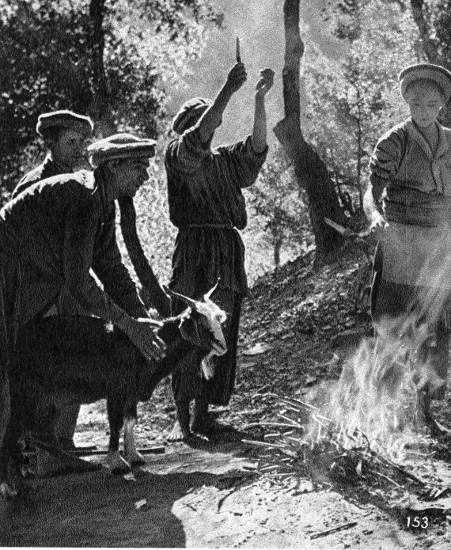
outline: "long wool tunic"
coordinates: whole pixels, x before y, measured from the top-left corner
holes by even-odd
[[[383,259],[382,270],[382,279],[396,284],[414,286],[447,289],[451,287],[451,130],[437,124],[439,139],[437,150],[433,153],[428,143],[411,119],[393,128],[377,143],[371,162],[371,181],[373,197],[376,203],[382,202],[389,224],[381,243]]]
[[[81,171],[74,174],[66,174],[47,179],[33,185],[4,206],[0,211],[0,250],[1,270],[0,301],[2,326],[7,327],[9,340],[14,329],[26,323],[40,314],[44,314],[62,292],[67,291],[89,312],[113,323],[120,319],[124,310],[134,317],[146,316],[146,311],[128,271],[123,263],[112,228],[106,237],[104,228],[111,218],[113,198],[109,196],[107,187],[90,172]],[[104,286],[104,291],[97,285],[89,272],[91,267]]]
[[[247,222],[247,213],[242,189],[254,184],[267,155],[267,148],[260,154],[253,150],[250,137],[235,144],[211,149],[210,143],[202,144],[197,125],[168,145],[165,162],[167,174],[170,220],[179,230],[175,245],[171,286],[176,290],[194,296],[199,279],[202,287],[201,292],[215,285],[220,276],[221,286],[243,295],[247,290],[247,282],[244,266],[244,246],[237,230],[245,229]]]
[[[172,375],[175,400],[201,398],[211,404],[226,405],[233,392],[236,368],[236,355],[241,301],[248,288],[244,264],[244,246],[238,230],[246,228],[247,214],[242,189],[251,185],[255,182],[267,154],[267,148],[259,154],[253,150],[250,137],[235,144],[211,149],[210,143],[202,144],[197,125],[169,144],[166,155],[170,220],[179,230],[174,251],[171,287],[175,290],[193,297],[198,297],[210,289],[220,280],[218,288],[212,297],[229,315],[223,328],[228,350],[225,355],[215,358],[215,375],[208,383],[200,374],[199,365],[192,365],[192,369]]]

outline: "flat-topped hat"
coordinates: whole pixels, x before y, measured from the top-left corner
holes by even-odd
[[[48,128],[55,127],[61,127],[78,132],[86,137],[91,137],[94,127],[93,121],[89,117],[77,114],[69,110],[60,110],[41,114],[38,118],[38,121],[36,127],[36,132],[42,136],[42,131]]]
[[[399,75],[400,87],[402,97],[406,99],[405,95],[408,87],[413,82],[421,79],[428,80],[435,82],[442,92],[447,103],[451,96],[451,72],[441,66],[428,63],[421,63],[406,67]]]
[[[208,108],[212,105],[212,101],[210,99],[206,99],[199,97],[195,97],[185,102],[174,118],[172,124],[172,130],[181,135],[187,129],[193,125]]]
[[[140,138],[131,134],[125,133],[118,133],[102,139],[95,142],[87,148],[91,165],[95,168],[104,162],[116,159],[141,158],[149,158],[155,156],[155,150],[156,140]]]

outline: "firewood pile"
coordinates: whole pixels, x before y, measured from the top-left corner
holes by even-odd
[[[372,504],[394,515],[408,528],[413,521],[443,521],[451,517],[451,469],[445,461],[435,459],[434,442],[429,438],[418,433],[417,445],[406,443],[404,458],[401,462],[394,461],[379,444],[375,446],[367,435],[355,427],[351,434],[321,414],[319,409],[298,399],[270,394],[264,394],[276,399],[282,408],[277,422],[268,422],[265,427],[268,432],[262,441],[252,443],[261,447],[259,458],[259,470],[265,477],[294,491],[333,490],[343,493],[348,498],[363,505]]]

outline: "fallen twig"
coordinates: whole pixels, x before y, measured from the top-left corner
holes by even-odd
[[[75,457],[82,456],[108,455],[108,450],[102,449],[98,449],[96,446],[82,447],[67,450],[58,448],[37,438],[29,436],[29,440],[31,444],[47,451],[52,455],[59,456],[71,456]],[[153,447],[139,448],[138,452],[142,454],[160,454],[165,453],[166,448],[163,446],[157,446]],[[25,454],[33,454],[34,451],[30,452],[27,451]]]
[[[269,384],[265,384],[265,385],[258,389],[251,397],[252,398],[259,396],[263,396],[264,395],[259,393],[261,392],[267,388],[271,387],[270,386]]]
[[[317,533],[314,534],[310,536],[310,539],[316,539],[322,537],[347,529],[351,528],[358,525],[358,522],[354,521],[355,522],[349,522],[330,529]]]
[[[103,450],[95,449],[79,449],[73,450],[68,451],[68,454],[78,456],[86,456],[107,455],[109,450],[101,449]],[[157,447],[143,448],[138,449],[139,454],[161,454],[165,453],[165,446],[155,446]]]
[[[334,229],[344,237],[355,238],[363,238],[367,237],[372,233],[371,229],[364,230],[360,232],[355,232],[354,230],[345,227],[333,221],[328,218],[324,218],[324,222]]]
[[[312,419],[316,421],[320,426],[324,427],[326,425],[322,422],[321,421],[317,416],[318,415],[313,414],[312,417]]]
[[[380,472],[373,472],[373,474],[374,474],[385,479],[394,485],[398,488],[402,486],[396,482],[389,477],[385,475]]]
[[[284,396],[279,396],[276,394],[271,394],[273,395],[279,399],[283,403],[287,403],[295,406],[299,405],[308,409],[317,411],[321,410],[318,407],[302,401],[298,399],[286,397]]]
[[[243,438],[242,443],[245,443],[253,445],[260,446],[268,448],[279,448],[283,449],[286,447],[284,446],[285,445],[266,442],[255,440],[244,440]]]
[[[251,476],[242,479],[236,483],[235,483],[233,487],[227,491],[227,493],[218,501],[217,508],[217,513],[219,513],[224,502],[228,497],[239,489],[248,482],[251,478]]]
[[[247,430],[247,429],[255,427],[264,427],[262,426],[271,427],[280,427],[291,428],[295,427],[292,424],[267,421],[269,422],[262,421],[260,422],[255,422],[246,424],[243,429]],[[279,436],[282,434],[278,433],[275,435]]]

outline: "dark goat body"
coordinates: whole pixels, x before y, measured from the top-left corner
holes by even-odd
[[[12,380],[23,379],[40,387],[45,393],[63,395],[69,399],[84,404],[91,403],[115,394],[126,396],[137,401],[149,400],[157,384],[179,366],[186,354],[195,353],[206,355],[208,350],[196,346],[182,338],[178,326],[180,319],[166,323],[159,332],[159,336],[164,340],[167,346],[167,353],[164,359],[157,361],[148,361],[120,330],[114,329],[100,319],[89,317],[81,317],[69,318],[57,316],[49,317],[37,324],[27,327],[19,333],[18,346],[15,363],[11,376]]]
[[[31,425],[38,416],[37,405],[44,395],[47,402],[70,401],[84,405],[106,398],[110,431],[109,452],[115,454],[112,468],[128,466],[118,455],[119,435],[125,420],[125,450],[130,462],[139,462],[131,430],[136,419],[138,401],[149,401],[157,384],[165,377],[195,360],[199,362],[212,350],[212,342],[218,343],[217,334],[205,327],[202,314],[193,309],[177,317],[166,320],[158,333],[167,345],[166,355],[163,359],[151,361],[147,360],[122,332],[98,318],[53,316],[22,328],[19,332],[15,360],[10,370],[11,390],[11,418],[1,453],[0,483],[6,479],[8,462],[11,457],[17,461],[19,457],[18,441],[23,432],[34,428],[52,444],[57,445],[52,416],[41,418],[41,424],[36,426]]]

